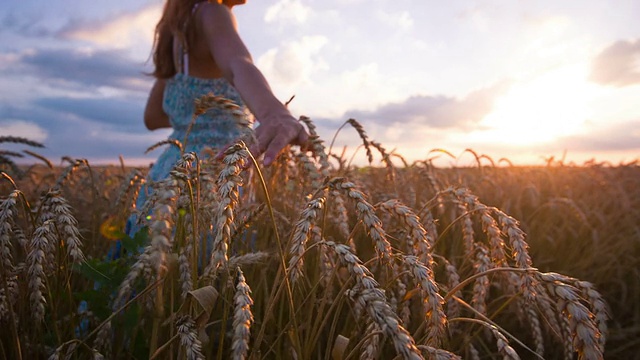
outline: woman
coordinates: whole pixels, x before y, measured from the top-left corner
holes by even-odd
[[[264,155],[263,164],[268,167],[284,147],[290,144],[304,145],[309,137],[302,125],[273,94],[265,78],[253,63],[250,55],[238,34],[232,10],[234,6],[244,4],[245,0],[220,0],[211,2],[199,0],[167,0],[160,20],[156,27],[153,57],[155,68],[153,75],[156,79],[149,96],[144,115],[145,126],[151,130],[170,127],[174,129],[170,137],[185,143],[184,151],[200,153],[204,148],[222,149],[239,137],[240,131],[232,113],[224,109],[213,109],[195,119],[193,125],[194,100],[209,93],[229,99],[252,113],[259,123],[254,135],[257,142],[251,145],[250,150],[255,157]],[[160,156],[150,171],[148,177],[150,181],[158,181],[167,177],[181,155],[176,147],[168,147]],[[129,219],[126,232],[132,237],[140,227]],[[137,200],[138,209],[145,203],[146,196],[144,189]]]
[[[245,104],[260,124],[256,129],[257,144],[251,150],[256,157],[264,153],[263,165],[268,166],[287,144],[305,145],[308,135],[302,126],[273,94],[265,78],[253,63],[250,55],[237,32],[235,18],[232,13],[232,8],[237,5],[244,4],[245,0],[219,0],[215,2],[192,0],[167,0],[162,17],[157,25],[154,58],[156,81],[151,91],[144,114],[145,125],[151,130],[173,126],[174,132],[171,137],[181,140],[191,119],[194,99],[209,92],[231,99],[241,105]],[[216,128],[217,123],[226,121],[210,115],[208,119],[198,119],[195,126],[191,129],[194,147],[207,146],[220,147],[234,139],[236,134],[224,133],[223,129]],[[231,115],[218,113],[223,118]]]

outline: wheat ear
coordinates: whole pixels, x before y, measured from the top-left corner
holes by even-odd
[[[599,360],[603,358],[600,341],[600,333],[595,323],[594,316],[581,302],[582,298],[578,294],[578,290],[574,287],[567,284],[568,280],[565,276],[553,273],[543,273],[535,272],[533,275],[537,280],[545,284],[550,294],[554,296],[557,300],[557,308],[564,313],[568,319],[572,337],[574,349],[578,352],[578,356],[580,360]]]
[[[202,353],[202,345],[197,334],[195,322],[189,315],[182,315],[176,319],[177,332],[180,339],[180,344],[184,352],[186,360],[204,360],[205,358]]]
[[[239,200],[238,189],[242,184],[243,180],[240,174],[246,162],[249,155],[249,151],[243,142],[239,142],[225,150],[224,155],[223,162],[225,166],[220,172],[217,182],[219,200],[217,212],[217,221],[215,226],[216,234],[213,245],[213,250],[208,268],[205,272],[208,276],[213,276],[217,269],[226,265],[228,258],[227,252],[231,235],[231,225],[233,222],[235,209]]]
[[[382,259],[387,261],[391,259],[391,246],[386,237],[386,233],[382,227],[382,223],[375,213],[373,206],[367,202],[363,193],[355,188],[355,184],[347,181],[343,178],[335,178],[330,180],[328,184],[331,189],[341,191],[356,203],[356,208],[359,218],[363,223],[369,235],[374,242],[377,254]]]
[[[293,232],[293,236],[289,253],[290,257],[288,270],[291,282],[294,283],[302,276],[302,270],[304,261],[303,258],[306,248],[305,248],[310,236],[311,229],[314,225],[319,212],[324,206],[325,199],[322,197],[311,200],[302,212],[300,218],[296,224]]]
[[[348,246],[328,241],[323,243],[333,250],[338,256],[341,263],[346,266],[349,272],[356,281],[356,285],[349,292],[350,297],[354,299],[358,307],[366,310],[368,314],[377,324],[384,333],[391,338],[397,353],[405,359],[423,359],[423,358],[416,346],[414,340],[408,332],[402,325],[398,315],[391,308],[387,302],[383,291],[368,269],[362,265],[360,259],[350,251]]]
[[[232,359],[242,360],[246,359],[249,347],[250,333],[250,328],[254,321],[251,307],[253,304],[253,300],[251,297],[251,291],[239,266],[237,269],[237,281],[236,290],[234,296],[234,304],[235,306],[233,318]]]

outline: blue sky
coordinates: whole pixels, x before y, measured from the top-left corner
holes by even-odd
[[[640,156],[640,48],[640,2],[594,0],[534,1],[328,0],[249,0],[247,5],[235,8],[241,35],[278,97],[284,101],[296,95],[290,107],[295,116],[306,115],[315,121],[322,137],[328,144],[339,126],[351,117],[360,121],[371,138],[410,160],[428,159],[430,149],[441,148],[459,156],[468,148],[496,159],[505,157],[518,164],[544,164],[544,157],[555,156],[579,163],[592,158],[601,161],[630,161]],[[167,130],[149,132],[143,126],[142,113],[152,79],[143,74],[151,70],[150,54],[153,29],[163,4],[157,0],[113,0],[106,2],[67,0],[11,0],[0,3],[0,135],[24,136],[44,143],[47,148],[39,152],[56,162],[64,155],[88,159],[93,163],[116,163],[120,154],[128,164],[147,164],[159,154],[144,155],[144,149],[169,135]],[[335,146],[356,150],[359,140],[354,130],[345,127],[338,136]],[[357,159],[365,159],[360,149]]]

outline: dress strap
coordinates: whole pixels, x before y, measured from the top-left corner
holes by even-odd
[[[187,46],[183,46],[182,44],[179,44],[180,51],[182,55],[181,64],[182,71],[185,75],[189,75],[189,59],[188,50]],[[194,4],[194,5],[191,12],[191,15],[195,14],[199,6],[202,2],[198,2]],[[186,30],[188,23],[188,22],[186,22],[184,28],[186,34]]]

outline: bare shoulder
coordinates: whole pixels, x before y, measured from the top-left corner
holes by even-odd
[[[203,27],[214,27],[218,28],[229,27],[235,28],[235,18],[229,8],[221,4],[209,2],[203,2],[198,7],[195,16],[199,24]]]

